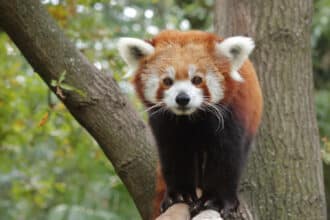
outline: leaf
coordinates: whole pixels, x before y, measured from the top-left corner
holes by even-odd
[[[38,124],[39,127],[43,126],[48,120],[49,118],[49,114],[47,111],[43,116],[39,123]]]
[[[86,94],[86,93],[81,90],[77,89],[73,90],[81,96],[84,97],[88,96]]]
[[[67,84],[63,83],[62,82],[59,86],[61,89],[69,91],[73,91],[78,90],[76,88]]]
[[[59,86],[61,90],[62,89],[68,91],[73,91],[80,95],[80,96],[85,97],[86,97],[86,93],[81,90],[74,87],[70,85],[63,83],[62,82]]]
[[[66,75],[66,71],[63,71],[60,75],[60,76],[58,80],[59,84],[61,84],[65,79]]]
[[[51,86],[56,87],[58,84],[59,83],[55,80],[51,80],[51,84],[50,82]]]

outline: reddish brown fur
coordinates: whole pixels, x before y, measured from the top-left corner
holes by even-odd
[[[157,164],[156,177],[156,184],[155,195],[153,203],[153,207],[152,220],[159,216],[160,214],[160,205],[163,199],[165,191],[166,191],[166,185],[163,177],[161,171],[161,167],[159,163]]]
[[[253,66],[250,61],[246,61],[240,69],[240,72],[245,82],[240,84],[235,95],[232,100],[233,109],[235,109],[236,113],[241,119],[251,133],[253,137],[256,133],[258,128],[261,120],[262,110],[262,104],[263,106],[261,91],[257,77]]]
[[[158,70],[160,75],[164,74],[167,67],[172,66],[176,69],[176,80],[184,79],[188,79],[188,64],[194,64],[197,68],[197,72],[204,74],[210,70],[217,73],[223,80],[224,98],[220,103],[231,106],[234,112],[242,121],[244,126],[250,131],[253,137],[260,123],[262,104],[262,97],[257,77],[251,61],[247,60],[239,70],[244,82],[237,82],[230,77],[230,63],[226,58],[216,54],[215,48],[215,44],[224,40],[213,34],[197,31],[182,32],[176,31],[164,31],[150,41],[155,48],[155,53],[142,59],[138,70],[137,70],[133,80],[137,93],[146,106],[153,105],[145,99],[143,92],[143,86],[142,75],[147,74],[144,70],[153,68]],[[156,194],[154,202],[154,209],[153,218],[159,215],[159,209],[166,187],[159,166],[157,172],[157,177]],[[160,101],[166,86],[160,85],[157,93],[157,97]],[[210,96],[209,91],[204,81],[200,86],[203,90],[205,96]]]
[[[144,103],[147,107],[151,105],[145,98],[143,92],[143,83],[141,77],[145,73],[145,69],[156,68],[161,76],[169,66],[173,66],[175,68],[176,72],[175,76],[176,80],[188,79],[188,64],[193,64],[200,68],[197,71],[205,74],[209,68],[216,71],[218,67],[214,64],[214,46],[215,42],[220,42],[222,39],[213,34],[197,31],[182,32],[176,31],[163,31],[149,42],[155,47],[155,53],[142,59],[138,70],[137,70],[133,80],[138,96]],[[162,89],[164,88],[161,84],[157,96],[159,100],[162,98]],[[208,93],[205,86],[201,85],[207,95]]]

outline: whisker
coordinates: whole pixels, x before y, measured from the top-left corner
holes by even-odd
[[[149,117],[151,117],[157,113],[161,112],[162,113],[163,108],[162,107],[158,109],[150,114]]]
[[[221,131],[224,127],[224,118],[223,113],[221,108],[217,108],[217,105],[207,102],[202,103],[205,105],[206,109],[207,110],[208,110],[212,113],[214,114],[218,121],[218,123],[219,123],[217,128],[216,129],[217,132],[221,127]]]
[[[227,113],[231,113],[230,108],[229,110],[228,106],[226,106],[220,103],[215,104],[219,107],[221,108],[219,109],[226,111]]]
[[[144,112],[148,112],[153,109],[159,107],[160,107],[165,104],[162,102],[160,102],[156,104],[151,106],[151,107],[148,108],[142,111],[144,114]]]

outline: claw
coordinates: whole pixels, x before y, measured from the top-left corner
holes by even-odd
[[[223,218],[227,218],[231,216],[234,216],[238,209],[239,205],[239,200],[236,200],[232,202],[225,202],[224,206],[221,210],[220,213]]]
[[[168,208],[174,204],[174,203],[173,199],[167,196],[165,197],[167,198],[164,198],[163,202],[162,202],[160,211],[161,213],[165,212]]]
[[[202,202],[201,200],[198,200],[196,201],[190,205],[189,209],[192,217],[193,217],[198,214],[202,209],[203,211],[203,207]]]
[[[193,204],[197,199],[197,196],[193,193],[175,193],[171,192],[173,193],[166,193],[166,195],[162,203],[160,211],[162,213],[166,211],[169,207],[176,203],[185,203],[189,205],[189,206]]]

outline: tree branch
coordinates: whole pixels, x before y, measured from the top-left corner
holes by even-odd
[[[63,91],[65,96],[62,100],[68,109],[77,120],[96,140],[114,166],[116,171],[127,187],[133,198],[143,218],[148,220],[154,189],[154,176],[156,162],[154,142],[149,129],[135,111],[124,95],[120,93],[119,87],[109,74],[101,73],[69,42],[55,22],[47,12],[39,0],[0,0],[0,25],[8,34],[35,70],[54,92],[55,87],[50,86],[51,80],[58,80],[60,76],[65,70],[67,74],[64,82],[82,91],[85,95],[81,95],[73,91]]]

